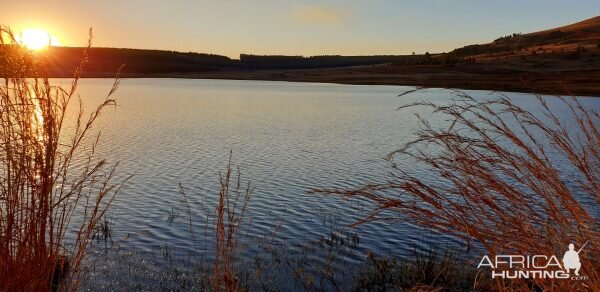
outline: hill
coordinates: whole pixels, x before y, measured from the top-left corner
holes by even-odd
[[[491,43],[471,45],[453,50],[450,54],[462,57],[481,57],[492,56],[500,54],[504,56],[508,54],[515,55],[522,55],[526,52],[552,53],[556,54],[585,49],[587,50],[592,49],[600,44],[600,15],[583,21],[568,25],[541,31],[524,34],[516,33],[498,38]]]
[[[88,50],[88,63],[83,77],[99,77],[112,76],[123,63],[127,66],[124,70],[125,76],[133,74],[145,74],[149,75],[156,74],[217,72],[237,70],[305,69],[343,67],[382,64],[393,62],[404,57],[401,56],[341,56],[337,55],[302,57],[304,56],[261,55],[241,54],[239,60],[220,55],[189,52],[116,48],[92,48]],[[49,59],[48,75],[55,77],[69,77],[79,64],[84,52],[84,48],[70,47],[50,47],[47,52]],[[2,69],[2,63],[0,58],[0,72]]]
[[[530,33],[516,33],[500,37],[489,43],[470,45],[443,53],[416,55],[350,56],[288,56],[276,55],[268,56],[241,54],[239,60],[213,54],[152,50],[108,48],[93,48],[89,50],[89,62],[83,77],[113,77],[119,65],[126,64],[123,77],[163,77],[268,80],[361,84],[386,84],[514,91],[534,91],[567,94],[600,95],[600,15],[577,23]],[[48,75],[52,77],[70,77],[82,56],[83,48],[53,47],[48,50],[49,60]],[[9,45],[0,45],[0,74],[7,76],[11,71],[7,62],[2,62],[2,55],[11,49]]]

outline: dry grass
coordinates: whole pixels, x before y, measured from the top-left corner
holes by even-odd
[[[69,105],[77,98],[76,90],[81,73],[87,61],[87,54],[82,55],[82,61],[75,73],[70,88],[52,86],[46,77],[47,57],[45,52],[32,52],[16,44],[15,37],[8,27],[0,26],[0,51],[3,83],[0,87],[0,203],[0,290],[7,291],[69,290],[77,287],[79,266],[86,252],[86,247],[98,222],[112,202],[120,187],[111,183],[115,168],[109,166],[105,160],[96,157],[95,150],[99,136],[89,137],[93,125],[105,108],[116,104],[112,97],[119,84],[117,78],[103,103],[85,117],[81,101],[75,127],[67,131],[63,127]],[[70,281],[63,281],[68,276]]]
[[[448,250],[443,251],[432,241],[432,248],[426,251],[415,249],[410,257],[401,261],[395,258],[378,257],[369,252],[367,256],[367,264],[360,269],[354,279],[356,291],[385,291],[390,290],[413,291],[490,291],[490,281],[481,281],[482,275],[477,273],[476,268],[465,266],[466,262],[456,257],[456,255]]]
[[[236,181],[232,182],[231,153],[225,174],[220,174],[220,184],[219,199],[216,211],[216,226],[215,237],[216,251],[214,273],[214,290],[217,291],[224,289],[228,291],[237,291],[239,287],[239,281],[236,271],[236,259],[238,246],[239,230],[241,223],[242,223],[249,199],[253,190],[249,181],[243,190],[239,168]]]
[[[208,290],[212,288],[208,284],[212,285],[213,291],[235,291],[240,290],[239,268],[240,262],[238,258],[239,252],[239,241],[240,231],[253,189],[249,181],[244,185],[241,179],[241,172],[239,166],[235,174],[232,165],[232,153],[231,151],[225,173],[219,173],[220,179],[220,187],[216,203],[213,209],[206,210],[206,218],[203,223],[205,236],[209,237],[209,226],[214,230],[214,237],[211,246],[214,246],[215,259],[212,268],[205,266],[201,258],[197,265],[197,270],[201,272],[203,280],[198,281],[203,284],[201,290]],[[192,207],[184,189],[180,183],[180,190],[187,210],[189,231],[195,246],[196,242],[196,233],[193,228]],[[203,279],[211,279],[210,284]],[[208,245],[203,248],[208,252]]]
[[[419,167],[425,167],[430,175],[425,178],[393,164],[395,171],[387,184],[368,185],[352,190],[314,190],[317,192],[364,199],[377,204],[371,214],[360,223],[375,220],[406,220],[438,232],[454,235],[481,246],[490,254],[531,254],[562,255],[570,242],[580,246],[587,241],[593,242],[582,253],[582,272],[590,278],[585,281],[546,280],[498,282],[496,288],[588,289],[600,286],[598,214],[589,212],[600,206],[600,117],[597,112],[585,109],[576,98],[556,97],[553,101],[561,104],[566,110],[561,117],[550,105],[551,99],[537,96],[539,114],[534,113],[504,97],[483,101],[475,99],[460,91],[455,91],[453,102],[440,105],[432,103],[420,102],[401,107],[426,107],[450,122],[438,128],[419,116],[421,127],[416,139],[390,155],[392,163],[400,155],[414,160]]]

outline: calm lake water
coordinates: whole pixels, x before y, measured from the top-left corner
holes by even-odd
[[[124,79],[116,96],[119,107],[107,109],[95,129],[103,132],[99,152],[113,162],[120,162],[117,180],[133,175],[116,200],[108,216],[113,223],[112,237],[121,249],[155,252],[167,246],[177,262],[186,263],[192,250],[210,259],[210,248],[206,248],[205,225],[207,210],[213,209],[219,186],[219,172],[226,169],[229,153],[233,151],[233,165],[240,168],[243,181],[250,181],[255,188],[246,217],[241,252],[245,257],[265,254],[264,241],[274,240],[282,245],[286,253],[298,252],[309,243],[331,236],[332,231],[342,230],[342,235],[358,236],[360,241],[345,258],[349,264],[363,261],[368,250],[383,255],[406,256],[415,249],[427,249],[431,241],[461,247],[460,243],[445,237],[432,235],[406,223],[371,223],[352,228],[347,226],[366,214],[366,205],[337,198],[306,193],[311,188],[352,188],[362,184],[386,181],[391,169],[384,157],[412,138],[417,126],[414,109],[397,111],[398,106],[417,100],[445,101],[452,97],[448,91],[436,89],[425,90],[401,97],[396,95],[412,88],[399,86],[363,86],[255,81],[161,79]],[[80,93],[87,109],[99,103],[110,87],[112,80],[86,79],[81,81]],[[192,223],[197,236],[194,242],[189,230],[187,210],[179,190],[180,183],[185,189],[192,208]],[[527,103],[534,101],[528,94],[506,93]],[[584,100],[586,106],[600,108],[600,99]],[[400,165],[418,172],[420,168],[407,161],[399,161]],[[486,97],[491,95],[486,91],[467,91],[476,96]],[[316,261],[322,260],[319,255],[314,255]]]

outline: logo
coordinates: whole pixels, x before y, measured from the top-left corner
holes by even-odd
[[[560,279],[585,280],[589,277],[579,275],[581,264],[580,253],[590,241],[588,241],[576,251],[574,243],[569,244],[568,249],[564,254],[561,262],[556,255],[497,255],[493,257],[486,255],[481,259],[477,268],[491,268],[491,278],[518,279],[537,279],[541,278],[550,279]]]
[[[587,242],[577,251],[574,250],[574,244],[569,244],[569,250],[565,252],[564,256],[563,257],[563,263],[565,269],[568,274],[570,269],[574,269],[574,272],[576,276],[578,276],[581,265],[579,254],[583,248],[587,245]]]

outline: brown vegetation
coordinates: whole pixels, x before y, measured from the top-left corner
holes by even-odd
[[[85,54],[74,75],[70,88],[65,89],[51,85],[47,77],[28,79],[27,74],[34,71],[36,76],[46,76],[47,59],[43,52],[34,53],[15,46],[3,46],[16,40],[10,29],[0,27],[1,54],[5,72],[0,90],[0,205],[0,291],[39,291],[55,289],[69,290],[77,287],[79,266],[97,224],[107,210],[120,187],[111,183],[115,167],[110,167],[105,160],[95,156],[94,151],[100,137],[89,137],[93,125],[105,108],[116,103],[111,97],[118,87],[118,78],[104,101],[85,119],[81,101],[75,127],[67,132],[63,127],[67,111],[76,94],[79,77],[87,60]]]
[[[201,271],[196,282],[201,283],[202,290],[209,289],[211,284],[213,291],[236,291],[241,288],[239,276],[240,262],[238,258],[240,230],[253,189],[249,181],[243,187],[239,166],[235,175],[232,166],[232,153],[231,151],[225,173],[219,173],[220,179],[220,187],[216,203],[213,209],[206,210],[206,219],[204,223],[205,234],[208,238],[208,228],[213,228],[214,234],[212,244],[215,257],[212,269],[206,267],[204,262],[200,261],[196,263],[196,270]],[[180,192],[184,199],[188,215],[189,232],[195,245],[196,235],[193,225],[192,206],[182,185],[180,185]],[[204,205],[193,208],[203,209]],[[206,246],[204,252],[209,252]]]
[[[252,192],[252,188],[249,181],[245,189],[242,189],[241,178],[239,168],[236,183],[232,184],[232,179],[231,156],[230,157],[226,173],[221,175],[220,184],[219,199],[216,211],[216,236],[215,240],[216,248],[214,272],[214,291],[220,291],[224,289],[228,291],[237,291],[239,287],[239,281],[236,271],[236,262],[240,224],[242,223],[249,199]]]
[[[481,246],[490,254],[529,254],[562,255],[570,242],[580,246],[587,241],[593,242],[582,253],[582,270],[589,279],[585,281],[565,281],[546,279],[527,281],[496,282],[496,288],[590,289],[600,287],[599,245],[598,214],[591,212],[600,206],[600,119],[598,112],[585,109],[576,98],[558,97],[554,100],[538,96],[540,114],[534,114],[505,97],[488,100],[477,100],[457,90],[451,104],[415,103],[400,108],[423,106],[445,117],[450,123],[446,125],[432,125],[428,120],[418,117],[422,126],[416,139],[390,155],[391,162],[400,155],[414,159],[418,166],[425,166],[430,176],[424,178],[394,164],[395,173],[387,184],[369,185],[351,190],[314,190],[318,192],[352,198],[361,198],[376,204],[376,208],[363,222],[375,220],[406,220],[435,231],[463,238],[467,243]],[[567,115],[563,116],[552,110],[553,101],[567,107]]]

